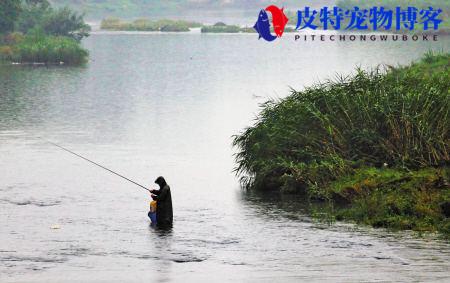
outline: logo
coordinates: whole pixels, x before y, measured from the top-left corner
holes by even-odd
[[[378,6],[359,7],[355,6],[347,8],[337,6],[331,7],[323,7],[317,10],[307,6],[296,12],[297,21],[295,28],[291,28],[287,31],[299,31],[307,29],[314,30],[333,30],[346,32],[355,30],[362,31],[376,31],[397,33],[395,34],[421,32],[426,40],[427,32],[432,31],[438,31],[440,25],[444,21],[438,17],[442,15],[443,10],[439,8],[434,8],[430,6],[422,7],[415,7],[411,6],[403,7],[398,6],[390,8],[386,7]],[[259,11],[258,19],[253,27],[259,35],[258,39],[262,38],[267,41],[273,41],[283,35],[286,26],[289,20],[286,16],[283,10],[274,5],[271,5]],[[300,34],[296,34],[295,40],[300,38]],[[407,38],[408,34],[402,34],[403,38]],[[314,40],[315,35],[311,33],[312,40]],[[295,17],[295,13],[291,13],[291,17]],[[356,37],[356,35],[350,35],[351,38]],[[344,38],[345,34],[339,36]],[[329,36],[335,38],[334,34]],[[272,27],[275,34],[272,34]]]
[[[281,37],[284,31],[286,25],[288,21],[288,19],[284,13],[283,8],[279,9],[276,5],[272,5],[267,7],[259,12],[258,19],[255,24],[254,28],[259,35],[259,40],[261,37],[267,41],[274,41],[277,37]],[[271,35],[271,26],[268,13],[266,12],[270,12],[272,16],[273,29],[276,35],[277,36]]]

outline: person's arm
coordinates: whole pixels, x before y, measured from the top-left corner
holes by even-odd
[[[158,193],[156,197],[157,202],[158,201],[162,201],[166,199],[168,194],[168,189],[166,185],[165,187],[164,187],[158,191]]]
[[[157,195],[159,195],[161,192],[161,190],[150,190],[150,193]]]

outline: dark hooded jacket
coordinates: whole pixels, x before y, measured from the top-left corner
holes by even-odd
[[[152,190],[152,193],[156,195],[155,200],[157,201],[156,216],[158,226],[171,226],[173,222],[173,215],[172,204],[171,193],[170,188],[163,177],[158,177],[154,182],[159,185],[160,189],[158,190]]]

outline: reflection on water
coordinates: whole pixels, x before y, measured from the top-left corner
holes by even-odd
[[[0,235],[0,281],[84,281],[89,280],[150,281],[274,281],[324,280],[333,281],[446,281],[450,258],[448,243],[431,237],[422,239],[409,232],[396,233],[340,223],[330,224],[311,220],[311,208],[297,197],[277,195],[242,193],[232,170],[235,165],[232,158],[231,137],[252,122],[259,104],[268,98],[287,95],[290,86],[297,89],[340,72],[348,73],[357,65],[368,67],[382,63],[393,64],[410,62],[429,49],[448,49],[448,40],[432,43],[351,43],[347,42],[297,43],[288,37],[269,45],[255,40],[253,35],[99,35],[90,36],[84,43],[92,55],[89,64],[78,68],[1,66],[0,71],[0,207],[1,230]],[[146,212],[151,197],[144,191],[36,138],[41,136],[58,143],[150,187],[156,176],[163,175],[171,186],[174,205],[174,227],[167,232],[150,227]]]
[[[307,222],[313,222],[320,226],[320,225],[325,224],[325,225],[334,224],[333,209],[328,203],[318,202],[308,202],[305,195],[288,194],[284,194],[276,192],[258,192],[249,191],[245,192],[242,192],[242,201],[257,213],[269,219],[277,218],[281,216],[286,219]]]

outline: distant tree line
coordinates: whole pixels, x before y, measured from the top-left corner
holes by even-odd
[[[4,34],[15,31],[20,32],[25,34],[31,31],[36,32],[40,32],[49,35],[70,37],[78,41],[89,35],[90,27],[84,22],[83,15],[73,11],[67,7],[54,9],[47,0],[2,0],[0,3],[0,34]]]

